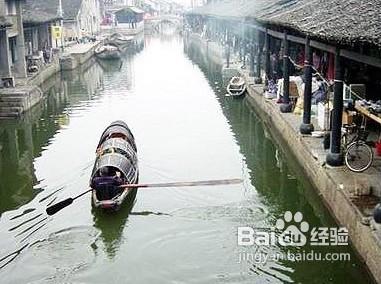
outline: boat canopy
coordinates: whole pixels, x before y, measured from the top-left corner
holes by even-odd
[[[132,133],[125,122],[121,121],[114,121],[111,125],[107,127],[103,133],[99,142],[98,147],[99,148],[104,141],[109,138],[112,138],[113,136],[120,137],[118,134],[120,134],[125,137],[127,141],[128,140],[135,151],[136,151],[136,146],[134,137]]]
[[[107,140],[98,148],[99,155],[109,154],[113,153],[117,153],[122,155],[128,158],[132,164],[137,163],[137,156],[135,150],[134,150],[132,145],[127,141],[121,138],[111,138]]]
[[[131,132],[126,123],[122,121],[114,121],[111,125],[106,128],[102,135],[97,148],[97,158],[94,165],[91,177],[91,181],[94,177],[99,175],[99,170],[104,167],[112,167],[119,170],[123,175],[127,182],[133,182],[138,174],[138,165],[135,141],[134,142],[134,137]]]
[[[92,174],[91,179],[98,175],[99,170],[104,167],[112,167],[117,169],[123,174],[127,181],[127,183],[132,183],[136,177],[138,171],[137,168],[137,164],[131,163],[131,161],[125,156],[121,154],[117,153],[109,153],[111,154],[106,154],[99,157],[97,159],[94,166]]]

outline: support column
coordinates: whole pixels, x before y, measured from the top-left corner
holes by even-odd
[[[335,63],[334,98],[333,104],[332,127],[330,143],[330,149],[329,153],[326,158],[327,164],[331,166],[339,166],[343,165],[343,156],[341,152],[341,132],[342,122],[343,100],[343,70],[341,65],[340,50],[339,48],[336,48],[335,57]]]
[[[21,1],[17,1],[16,3],[17,23],[17,28],[18,34],[16,38],[16,45],[17,59],[14,65],[16,73],[17,73],[17,77],[24,78],[28,77],[27,76],[26,68],[25,51],[25,45],[24,36],[23,25]]]
[[[303,117],[303,121],[300,127],[300,133],[308,135],[313,131],[314,131],[314,127],[311,123],[311,110],[312,88],[312,51],[310,45],[310,40],[307,36],[305,47],[305,52],[304,73],[305,79],[304,96]]]
[[[230,41],[231,43],[230,35],[231,37],[229,30],[227,30],[226,33],[227,33],[226,36],[227,40],[226,41],[226,67],[229,68],[230,66]]]
[[[244,23],[242,23],[243,27],[243,36],[242,45],[243,43],[242,50],[243,54],[242,58],[243,66],[246,66],[246,56],[247,50],[246,46],[247,44],[247,40],[246,27]]]
[[[289,68],[290,70],[289,63],[290,63],[289,58],[289,42],[287,38],[287,34],[285,31],[284,35],[283,46],[283,101],[280,107],[280,111],[283,113],[291,112],[292,108],[289,97]]]
[[[11,58],[9,48],[9,42],[6,30],[4,29],[0,29],[0,76],[3,77],[10,77],[11,75]]]
[[[262,83],[261,71],[262,67],[261,63],[262,59],[263,49],[264,41],[263,36],[260,31],[257,31],[258,46],[257,55],[256,76],[255,83],[260,84]]]
[[[5,9],[6,5],[5,0],[0,0],[0,14],[1,16],[5,15]]]
[[[250,71],[249,75],[250,77],[254,77],[255,59],[255,30],[251,30],[253,31],[249,34],[251,34],[250,49]]]
[[[270,72],[270,36],[266,30],[265,39],[265,70],[266,78],[265,82],[266,86],[268,85],[268,81],[270,78],[271,77]]]

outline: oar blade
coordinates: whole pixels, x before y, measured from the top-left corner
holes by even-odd
[[[53,215],[57,213],[57,212],[73,203],[74,198],[68,198],[51,206],[46,209],[46,213],[49,215]]]

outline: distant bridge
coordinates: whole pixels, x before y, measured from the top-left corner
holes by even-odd
[[[169,14],[167,15],[163,15],[155,16],[145,19],[145,28],[151,30],[160,31],[161,25],[164,24],[169,24],[174,26],[178,29],[182,27],[183,23],[183,17]]]

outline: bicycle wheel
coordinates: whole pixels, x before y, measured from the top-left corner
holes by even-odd
[[[345,163],[350,170],[354,172],[362,172],[368,169],[370,166],[373,160],[373,150],[367,145],[362,141],[355,141],[357,142],[352,142],[347,148],[345,155]]]

